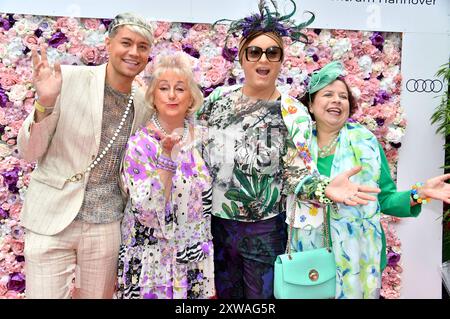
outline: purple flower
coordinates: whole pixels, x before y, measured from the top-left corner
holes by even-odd
[[[0,107],[6,107],[8,100],[8,98],[5,92],[1,87],[0,90]]]
[[[24,262],[25,260],[24,256],[22,255],[17,255],[16,257],[16,261],[19,262]]]
[[[143,299],[158,299],[158,298],[157,294],[156,294],[149,292],[150,293],[146,293],[143,295]]]
[[[222,49],[222,57],[224,57],[227,61],[234,62],[236,58],[238,53],[238,49],[233,47],[234,48],[230,48],[226,47]]]
[[[194,165],[193,163],[189,163],[183,162],[181,165],[181,170],[183,174],[186,178],[189,177],[193,176],[193,172],[192,167],[193,169]]]
[[[18,168],[14,168],[12,171],[6,172],[1,175],[4,177],[4,182],[6,186],[7,184],[9,191],[10,191],[14,193],[18,192],[18,188],[16,186],[18,179],[18,173],[19,169]]]
[[[199,58],[200,56],[199,52],[190,44],[183,44],[182,47],[183,51],[188,54],[195,58]]]
[[[378,104],[383,104],[388,101],[389,101],[390,97],[390,96],[385,90],[381,90],[379,91],[378,91],[374,100],[375,105]]]
[[[37,37],[41,37],[41,36],[43,32],[39,27],[38,30],[37,28],[34,32],[34,35]]]
[[[3,210],[0,206],[0,220],[3,219],[9,218],[7,217],[9,216],[7,211]]]
[[[348,117],[347,122],[352,123],[356,123],[357,121],[356,120],[352,118],[349,118]]]
[[[3,134],[5,130],[5,126],[0,124],[0,136],[3,135]]]
[[[0,28],[2,28],[6,31],[7,31],[11,28],[11,24],[10,24],[9,20],[5,19],[0,17]]]
[[[144,180],[147,178],[146,171],[144,166],[136,162],[132,159],[128,159],[130,165],[127,170],[127,172],[135,181],[138,180]]]
[[[228,82],[228,86],[229,84],[230,86],[236,84],[236,79],[234,78],[229,78],[227,82]]]
[[[156,146],[147,139],[140,139],[137,144],[145,153],[144,152],[144,157],[141,158],[144,160],[148,160],[146,159],[150,158],[154,159],[156,156],[156,151],[157,153]],[[141,154],[139,153],[139,155],[143,155]],[[135,151],[137,152],[136,148]]]
[[[13,273],[10,275],[10,279],[8,283],[7,282],[7,287],[9,290],[13,290],[19,293],[23,293],[25,290],[25,276],[21,273]]]
[[[68,42],[68,40],[64,33],[63,33],[59,31],[59,32],[54,33],[48,43],[50,47],[56,48],[60,45],[64,43]]]
[[[402,144],[400,143],[396,143],[390,142],[390,145],[395,148],[397,148],[397,149],[401,147]]]
[[[113,19],[100,19],[101,23],[105,26],[106,29],[108,29],[110,24],[111,24],[112,20]]]
[[[389,266],[394,267],[396,266],[400,259],[400,255],[392,251],[389,251],[387,255],[388,265]]]
[[[374,32],[370,39],[373,45],[379,49],[381,52],[383,49],[384,39],[381,33],[379,32]]]
[[[22,239],[24,235],[24,231],[22,227],[20,226],[13,226],[11,229],[11,235],[16,239]]]
[[[201,246],[203,252],[207,255],[211,254],[210,253],[210,247],[209,243],[202,243]]]
[[[380,127],[384,125],[385,121],[385,119],[381,118],[376,118],[375,120],[378,126]]]
[[[293,79],[291,78],[287,78],[286,81],[287,84],[292,84],[293,83]]]
[[[188,30],[189,29],[193,27],[194,25],[194,23],[181,23],[181,27]]]

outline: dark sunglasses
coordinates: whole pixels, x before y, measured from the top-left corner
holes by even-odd
[[[276,46],[274,46],[270,47],[265,50],[257,46],[250,46],[245,49],[245,54],[247,61],[252,62],[256,62],[260,60],[262,56],[262,54],[265,54],[267,59],[271,62],[280,62],[282,59],[283,55],[283,51],[280,47]]]

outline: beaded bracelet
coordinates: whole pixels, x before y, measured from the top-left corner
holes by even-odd
[[[413,201],[418,203],[421,204],[426,204],[430,202],[431,200],[432,199],[428,197],[424,198],[420,197],[419,192],[418,194],[418,189],[424,185],[424,183],[420,182],[417,183],[411,187],[411,197]]]
[[[325,194],[325,190],[329,183],[330,183],[330,179],[326,177],[322,176],[321,179],[317,185],[316,192],[315,190],[315,194],[317,197],[319,202],[326,205],[331,204],[333,201],[328,198]]]

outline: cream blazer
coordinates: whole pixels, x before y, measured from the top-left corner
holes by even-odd
[[[24,227],[36,233],[47,235],[54,235],[65,229],[74,219],[78,213],[83,201],[85,190],[89,175],[85,174],[81,180],[72,183],[66,180],[78,172],[83,172],[98,154],[101,134],[106,64],[98,66],[62,66],[62,89],[52,113],[39,123],[34,123],[34,111],[26,118],[18,135],[18,144],[19,154],[28,161],[37,161],[36,169],[32,172],[30,183],[25,198],[21,214],[21,222]],[[132,134],[150,118],[151,111],[144,99],[144,93],[142,89],[138,89],[135,95],[134,104],[135,114],[132,126]]]

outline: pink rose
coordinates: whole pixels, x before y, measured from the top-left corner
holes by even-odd
[[[165,22],[159,21],[158,20],[156,29],[154,32],[154,37],[157,38],[161,36],[167,32],[170,28],[171,24],[170,22]]]
[[[344,63],[345,68],[347,72],[355,75],[360,76],[361,70],[358,63],[355,59],[350,59],[352,60],[346,60]]]
[[[21,211],[21,207],[19,206],[13,206],[9,211],[9,215],[11,219],[18,221],[20,218]],[[9,144],[9,140],[7,143]],[[15,140],[10,140],[13,141]]]
[[[196,24],[191,28],[194,30],[198,32],[202,32],[209,31],[211,27],[211,25],[209,24]]]
[[[84,26],[88,29],[93,30],[97,30],[99,28],[100,24],[100,20],[96,19],[84,19]]]
[[[23,241],[19,240],[15,240],[10,243],[12,251],[16,255],[23,255],[24,243]]]
[[[206,80],[212,85],[216,85],[221,83],[224,80],[225,74],[223,74],[217,70],[213,69],[209,69],[205,75]]]
[[[21,82],[21,81],[16,73],[11,69],[6,69],[4,72],[0,73],[0,85],[3,89],[8,90],[10,90],[12,86],[13,86]]]
[[[284,66],[289,68],[298,67],[303,65],[303,60],[300,58],[299,58],[292,56],[288,56],[284,58],[283,64]]]
[[[214,56],[214,57],[210,59],[210,61],[211,67],[220,70],[222,70],[227,68],[227,61],[221,56]]]
[[[335,38],[347,38],[347,31],[343,30],[342,30],[334,29],[336,30],[332,30],[331,33]]]
[[[4,296],[7,292],[8,290],[7,285],[8,284],[2,281],[0,281],[0,297]]]
[[[26,35],[23,39],[22,41],[24,45],[30,49],[33,49],[38,47],[39,43],[39,38],[34,35]]]
[[[98,60],[99,56],[99,53],[97,48],[95,47],[85,47],[82,51],[81,55],[81,59],[84,63],[89,64],[96,64]]]

